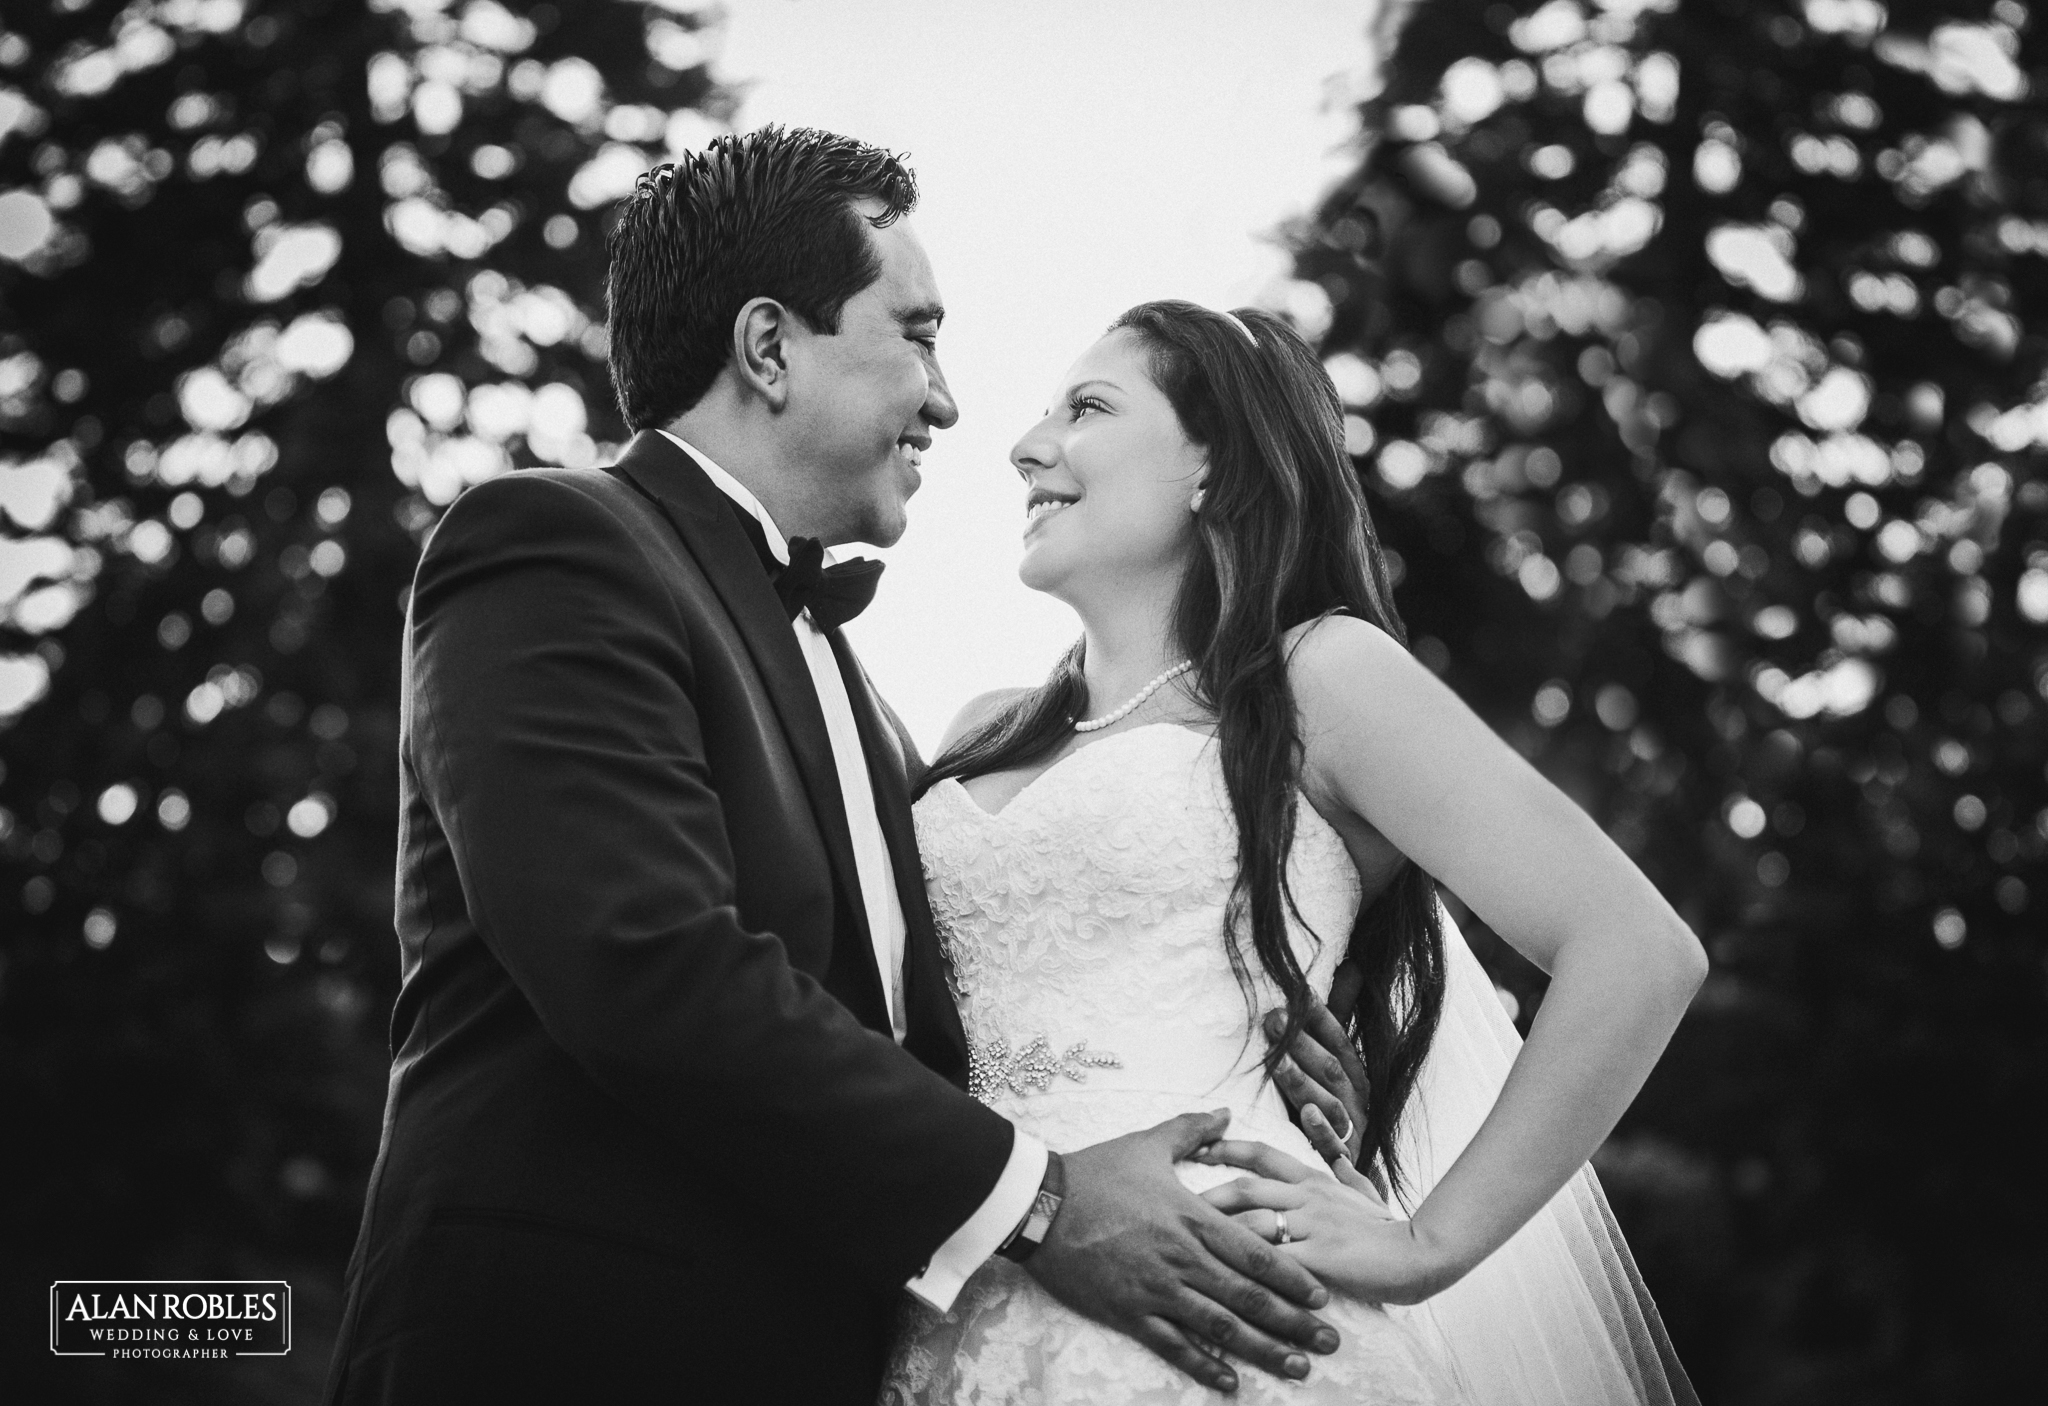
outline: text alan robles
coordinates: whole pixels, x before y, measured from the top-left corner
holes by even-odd
[[[191,1359],[286,1354],[291,1347],[291,1288],[286,1281],[92,1281],[57,1281],[51,1287],[51,1348],[56,1355]]]

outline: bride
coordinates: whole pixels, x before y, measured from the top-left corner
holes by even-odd
[[[1341,404],[1310,348],[1273,317],[1163,301],[1134,308],[1071,369],[1052,409],[1012,450],[1029,492],[1021,579],[1076,609],[1083,636],[1043,686],[976,699],[955,723],[915,807],[920,848],[974,1055],[972,1091],[1058,1151],[1080,1149],[1200,1106],[1229,1108],[1231,1136],[1177,1166],[1182,1181],[1323,1279],[1342,1346],[1301,1383],[1242,1372],[1248,1401],[1590,1405],[1694,1399],[1586,1163],[1639,1089],[1705,972],[1700,944],[1654,889],[1586,815],[1510,750],[1406,651],[1380,548],[1341,437]],[[1142,1346],[1058,1303],[1023,1264],[994,1257],[945,1314],[908,1306],[882,1397],[888,1403],[1179,1402],[1214,1398]],[[1261,1010],[1285,1012],[1284,1051],[1330,994],[1341,965],[1367,1101],[1347,1143],[1312,1106],[1298,1132],[1273,1081],[1282,1057],[1254,1037]],[[1553,979],[1524,1046],[1434,892],[1440,878]],[[1056,1262],[1065,1238],[1088,1233],[1055,1218],[1035,1256]]]

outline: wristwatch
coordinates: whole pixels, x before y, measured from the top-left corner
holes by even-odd
[[[1048,1150],[1046,1169],[1035,1199],[1021,1223],[997,1249],[997,1253],[1014,1262],[1021,1263],[1027,1260],[1043,1243],[1062,1204],[1065,1188],[1064,1170],[1060,1154]]]

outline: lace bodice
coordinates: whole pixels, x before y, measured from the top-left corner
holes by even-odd
[[[960,1009],[974,1057],[976,1095],[1028,1126],[1060,1111],[1050,1106],[1120,1092],[1170,1096],[1184,1109],[1229,1105],[1264,1121],[1285,1110],[1263,1083],[1255,1015],[1281,1002],[1247,943],[1242,944],[1252,1001],[1231,966],[1223,920],[1237,870],[1236,830],[1213,738],[1176,725],[1156,723],[1084,746],[1045,771],[997,813],[985,812],[956,780],[941,782],[916,807],[918,836],[934,914],[952,965]],[[1288,878],[1300,919],[1293,927],[1297,956],[1317,990],[1326,991],[1347,943],[1360,896],[1356,872],[1337,833],[1305,802],[1299,807]]]
[[[1230,1136],[1270,1142],[1319,1172],[1323,1166],[1263,1073],[1258,1016],[1281,999],[1247,948],[1248,993],[1229,960],[1224,921],[1237,870],[1236,830],[1214,740],[1178,725],[1158,724],[1111,735],[1073,751],[991,815],[956,780],[939,783],[914,808],[927,885],[971,1047],[973,1092],[1055,1150],[1070,1151],[1196,1110],[1230,1107]],[[1176,1406],[1218,1399],[1132,1340],[1069,1311],[1008,1260],[989,1259],[943,1316],[909,1300],[881,1398],[887,1406],[1035,1406],[1116,1401],[1131,1406]],[[1378,1406],[1451,1406],[1457,1395],[1412,1330],[1391,1311],[1338,1297],[1322,1314],[1342,1334],[1343,1347],[1298,1384],[1244,1371],[1239,1403],[1372,1403]],[[1327,992],[1361,900],[1358,878],[1339,836],[1303,802],[1287,872],[1299,917],[1290,924],[1297,956],[1318,992]],[[1197,1192],[1239,1174],[1229,1169],[1183,1162],[1175,1170]]]

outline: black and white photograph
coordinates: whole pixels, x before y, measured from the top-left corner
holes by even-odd
[[[2048,1071],[2048,18],[2018,0],[9,0],[0,37],[0,1400],[52,1406],[458,1406],[532,1402],[990,1406],[1969,1406],[2035,1399],[2048,1281],[2040,1122]]]

